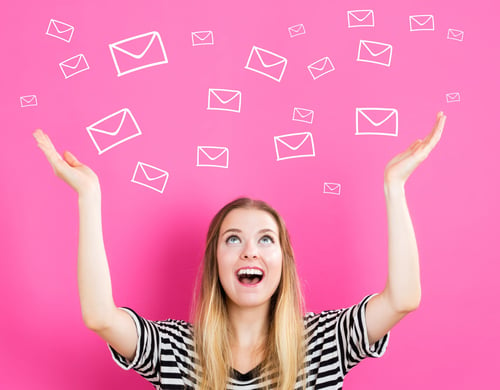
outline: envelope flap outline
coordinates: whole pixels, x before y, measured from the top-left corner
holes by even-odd
[[[157,38],[161,41],[161,38],[157,32],[151,32],[134,37],[123,40],[112,44],[110,44],[110,46],[117,50],[122,52],[136,59],[141,59],[148,51],[152,45],[156,37]],[[148,35],[152,35],[147,46],[140,54],[135,54],[118,46],[118,45],[138,39],[148,36]]]
[[[112,136],[114,136],[118,134],[124,122],[127,115],[127,114],[131,116],[131,117],[135,124],[135,120],[133,116],[129,110],[125,108],[115,113],[110,115],[95,123],[89,126],[89,130],[95,132],[106,134]],[[115,116],[120,113],[121,111],[122,115],[119,126],[118,127],[115,131],[110,131],[98,129],[96,126],[103,123],[110,118]]]
[[[456,37],[458,37],[464,34],[464,32],[460,30],[453,29],[449,29],[448,32],[452,35]]]
[[[198,39],[203,41],[210,37],[212,35],[212,31],[200,31],[196,32],[191,33]],[[203,38],[202,36],[205,34],[205,35]]]
[[[432,19],[433,19],[433,15],[412,15],[414,16],[410,16],[410,19],[419,25],[422,26],[426,24]]]
[[[73,57],[69,59],[62,62],[61,65],[64,66],[65,66],[71,69],[75,69],[78,68],[83,57],[82,53],[78,55]],[[73,66],[68,63],[70,63],[77,58],[77,62],[76,65]]]
[[[329,59],[328,57],[325,57],[317,61],[310,65],[308,66],[312,69],[315,69],[321,71],[325,68],[327,64]],[[317,66],[319,65],[317,64],[322,63],[322,66],[320,67]]]
[[[303,24],[299,24],[294,26],[289,27],[289,31],[290,29],[291,31],[296,33],[301,31],[304,27],[304,25]]]
[[[36,95],[29,95],[27,96],[22,96],[21,98],[23,102],[27,103],[31,103],[35,101],[36,101]]]
[[[380,126],[381,125],[387,121],[394,115],[398,112],[394,109],[372,108],[358,108],[357,111],[363,115],[370,123],[376,127]],[[390,113],[385,117],[385,118],[380,121],[376,122],[371,118],[363,111],[374,111],[378,112],[385,111]]]
[[[209,89],[209,93],[213,94],[221,103],[226,104],[233,100],[237,97],[241,95],[241,92],[239,91],[234,90],[218,89]],[[234,95],[228,99],[227,100],[223,100],[218,94],[217,96],[217,92],[234,92]]]
[[[331,191],[335,191],[339,189],[340,185],[336,183],[324,183],[326,188],[327,189]]]
[[[141,170],[148,181],[154,181],[164,177],[167,176],[167,172],[164,171],[160,169],[144,163],[139,162],[139,167],[140,165]],[[145,167],[148,167],[150,171],[155,171],[157,172],[156,176],[148,175],[148,174]]]
[[[54,20],[56,19],[51,19],[51,23],[54,27],[58,33],[64,33],[74,29],[74,27],[70,25],[60,21]],[[65,29],[61,29],[64,27],[63,26],[68,28]]]
[[[198,151],[200,151],[207,157],[211,160],[213,161],[218,159],[229,150],[225,147],[202,146],[198,146]],[[220,153],[215,156],[211,156],[208,152],[208,150],[213,150],[211,151],[218,150],[222,150]]]
[[[361,40],[361,43],[372,56],[376,57],[383,54],[384,53],[389,50],[393,47],[389,44],[382,43],[378,42],[368,41]],[[375,46],[382,46],[383,48],[380,52],[376,53],[375,52],[374,50],[370,49],[367,43],[372,44]]]
[[[286,59],[285,58],[278,55],[267,50],[254,46],[253,50],[254,49],[262,65],[267,68],[275,66],[286,61]],[[271,64],[266,64],[263,59],[261,55],[261,51],[275,57],[279,58],[280,59],[276,62]]]
[[[304,132],[306,133],[297,133],[284,135],[280,136],[276,136],[275,139],[279,141],[285,145],[292,150],[296,151],[297,150],[310,138],[312,137],[312,134],[308,132]],[[284,141],[283,138],[292,138],[295,136],[300,136],[298,135],[303,135],[304,137],[300,143],[296,146],[295,147]]]
[[[310,116],[315,112],[313,111],[308,109],[298,108],[294,108],[295,112],[301,117],[304,118]]]
[[[370,16],[373,15],[373,10],[355,10],[351,11],[348,11],[348,14],[360,22],[362,22]],[[358,17],[358,15],[364,15],[362,14],[366,12],[366,13],[367,14],[362,17]]]
[[[449,93],[445,96],[449,96],[447,97],[454,99],[459,97],[459,93]]]

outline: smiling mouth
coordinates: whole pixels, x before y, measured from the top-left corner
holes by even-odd
[[[261,282],[264,276],[264,275],[263,271],[257,268],[243,268],[238,271],[236,275],[240,283],[244,285],[251,286],[256,285]]]

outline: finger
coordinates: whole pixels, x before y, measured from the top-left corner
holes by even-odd
[[[43,131],[39,129],[33,133],[33,135],[37,141],[39,147],[45,155],[47,159],[54,169],[63,159],[62,156],[58,153],[48,135],[43,132]]]
[[[63,155],[64,156],[64,160],[71,166],[74,167],[83,166],[83,165],[71,152],[67,151],[65,151]]]

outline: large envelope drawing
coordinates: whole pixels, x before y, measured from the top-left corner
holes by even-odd
[[[293,118],[291,118],[295,121],[299,121],[311,124],[313,123],[314,111],[308,109],[295,107],[293,111]]]
[[[460,101],[460,94],[459,92],[455,92],[453,93],[447,93],[446,95],[446,99],[447,103],[461,102]]]
[[[341,184],[335,183],[331,183],[325,182],[324,184],[323,193],[328,194],[336,195],[340,195],[341,191]]]
[[[52,19],[51,19],[48,27],[46,33],[48,35],[62,40],[69,43],[71,39],[74,32],[74,27],[66,23]]]
[[[391,62],[392,52],[392,45],[384,43],[376,42],[372,41],[360,40],[357,61],[373,63],[383,65],[389,67]]]
[[[332,62],[329,57],[325,57],[321,59],[307,66],[307,67],[313,78],[315,80],[324,75],[335,70],[335,69]]]
[[[210,167],[228,168],[229,160],[229,151],[227,147],[207,146],[197,146],[197,166]]]
[[[300,35],[304,35],[306,33],[305,28],[303,24],[299,24],[297,25],[296,25],[288,27],[288,31],[291,38],[293,38]]]
[[[356,108],[356,135],[373,135],[398,136],[398,111],[393,108]]]
[[[246,69],[256,72],[272,79],[280,83],[286,68],[287,62],[286,58],[267,50],[253,46],[245,68]]]
[[[449,28],[447,34],[447,39],[459,41],[463,41],[464,37],[464,31]]]
[[[315,157],[315,152],[313,138],[312,134],[309,132],[305,132],[301,133],[296,133],[283,135],[274,137],[275,146],[277,158],[277,161],[288,159],[306,157]]]
[[[210,88],[208,95],[208,110],[218,110],[227,111],[240,112],[241,106],[241,92],[237,90],[221,89],[214,89]]]
[[[21,107],[24,107],[37,106],[37,99],[36,95],[27,95],[25,96],[21,96],[20,99],[20,103]]]
[[[97,149],[99,155],[120,144],[140,135],[141,135],[141,131],[134,117],[128,108],[124,108],[86,127],[90,137]]]
[[[347,12],[348,24],[348,28],[359,27],[374,27],[375,24],[374,19],[374,10],[351,10]]]
[[[191,34],[192,40],[192,44],[193,46],[206,45],[213,45],[214,43],[213,31],[199,31],[197,32],[192,32]]]
[[[108,45],[119,77],[136,71],[155,66],[168,63],[167,57],[163,43],[158,32],[153,31],[116,42]]]
[[[142,162],[138,162],[135,169],[131,182],[150,188],[163,194],[169,176],[168,172],[167,172],[152,165],[147,164]]]
[[[411,31],[434,31],[434,16],[432,15],[411,15],[413,16],[409,16],[410,30]]]
[[[64,61],[59,64],[61,70],[65,78],[66,79],[89,69],[89,66],[86,59],[83,54],[79,54]]]

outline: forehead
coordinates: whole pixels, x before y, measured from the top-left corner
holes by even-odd
[[[222,223],[220,229],[222,233],[228,229],[238,229],[243,231],[247,230],[250,231],[266,229],[270,229],[277,233],[280,231],[277,223],[272,215],[266,211],[252,208],[238,208],[232,210],[227,214]]]

